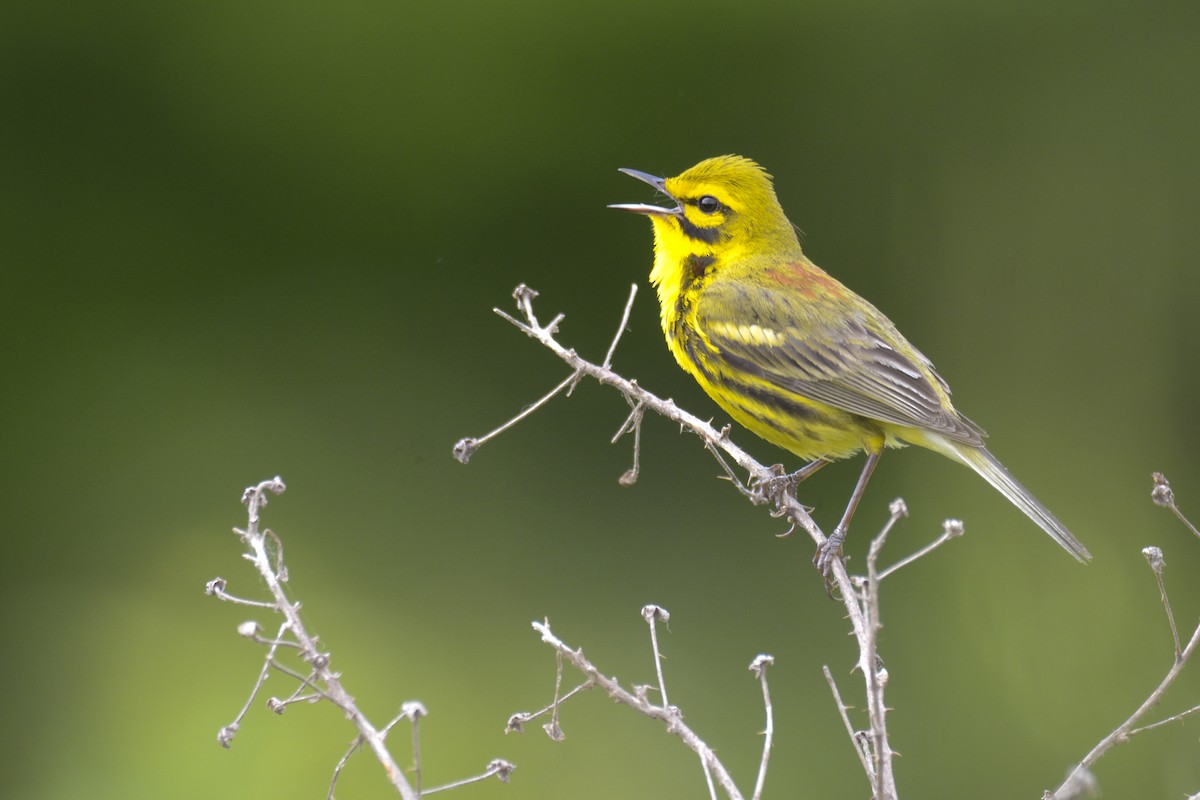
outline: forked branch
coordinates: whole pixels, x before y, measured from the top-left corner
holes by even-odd
[[[737,786],[728,770],[710,746],[685,722],[682,710],[667,701],[656,623],[669,619],[668,611],[657,605],[647,605],[641,610],[649,628],[657,685],[635,685],[629,690],[622,686],[617,679],[606,675],[583,653],[582,648],[571,648],[553,633],[547,621],[533,623],[533,627],[556,654],[555,698],[551,704],[536,712],[521,712],[510,717],[508,731],[521,732],[525,724],[549,713],[552,719],[542,727],[553,740],[561,741],[564,737],[559,721],[560,708],[566,701],[580,692],[598,686],[612,699],[646,716],[663,723],[667,731],[677,736],[699,757],[711,798],[716,800],[718,786],[729,800],[742,800],[746,797]],[[767,680],[767,667],[774,663],[770,655],[758,655],[748,667],[761,683],[766,717],[763,751],[751,800],[760,800],[765,782],[774,730],[773,712]],[[564,661],[586,676],[584,682],[564,694],[561,690]],[[660,700],[656,703],[649,698],[656,691]]]
[[[400,714],[382,729],[377,729],[359,709],[354,698],[344,688],[340,674],[331,668],[331,654],[320,649],[318,637],[310,632],[300,613],[300,603],[290,600],[286,590],[288,576],[281,539],[270,530],[261,528],[261,509],[267,505],[270,494],[280,495],[286,488],[282,480],[278,477],[247,488],[242,497],[248,509],[248,523],[245,529],[234,529],[247,548],[244,557],[251,562],[264,582],[272,600],[264,601],[242,598],[228,593],[225,579],[215,578],[207,584],[206,593],[223,601],[261,610],[270,610],[284,617],[277,633],[269,638],[261,635],[262,628],[257,621],[243,622],[237,629],[241,636],[266,647],[264,660],[247,700],[232,722],[218,732],[218,743],[228,749],[247,712],[272,672],[284,675],[295,682],[295,688],[287,698],[272,697],[267,702],[268,708],[281,715],[292,704],[328,701],[337,706],[356,729],[357,734],[349,749],[335,766],[327,797],[332,800],[337,781],[351,756],[365,746],[375,755],[397,793],[405,800],[416,800],[425,795],[495,776],[506,782],[514,767],[501,759],[493,760],[482,774],[445,786],[422,790],[418,722],[426,713],[423,705],[415,701],[404,703]],[[415,788],[409,781],[387,748],[385,741],[392,728],[403,719],[409,719],[412,729]],[[294,654],[297,669],[280,660],[283,654]]]
[[[644,415],[649,412],[662,416],[699,437],[734,485],[755,504],[769,504],[772,516],[788,519],[790,532],[803,529],[819,547],[827,538],[795,496],[796,475],[787,476],[780,467],[764,466],[731,440],[728,427],[721,430],[615,372],[610,364],[627,323],[637,287],[632,287],[620,324],[602,364],[591,362],[563,345],[556,338],[563,316],[558,314],[547,325],[539,322],[532,304],[538,293],[522,284],[514,291],[519,317],[495,308],[496,313],[562,359],[572,371],[565,379],[533,405],[484,436],[463,438],[454,447],[454,456],[464,464],[483,445],[563,392],[569,393],[585,376],[617,390],[633,409],[613,440],[630,431],[634,434],[634,466],[619,479],[623,485],[637,481],[639,437]],[[879,626],[878,585],[889,574],[961,531],[961,524],[924,551],[868,578],[852,579],[841,559],[833,559],[827,579],[831,594],[842,602],[859,645],[858,670],[864,679],[869,732],[865,738],[852,734],[856,749],[869,757],[864,761],[876,800],[893,800],[896,796],[891,749],[888,743],[884,697],[885,672],[880,665],[875,645]],[[603,685],[600,674],[587,672],[580,655],[554,640],[546,627],[543,638],[558,649],[561,655],[586,673],[593,684]],[[722,773],[706,761],[706,769],[728,793]],[[888,530],[904,512],[902,504],[894,508]],[[886,529],[870,557],[873,571]],[[659,680],[665,708],[655,713],[668,714],[661,674]],[[817,462],[806,469],[813,472],[825,462]],[[618,695],[617,688],[605,686],[606,690]]]
[[[1072,800],[1086,796],[1096,788],[1097,782],[1091,770],[1097,761],[1118,745],[1125,743],[1134,736],[1176,723],[1200,712],[1200,705],[1195,705],[1183,711],[1149,724],[1140,724],[1148,712],[1162,702],[1171,687],[1200,647],[1200,623],[1195,629],[1186,644],[1182,646],[1164,578],[1166,563],[1161,549],[1157,547],[1145,547],[1142,552],[1154,576],[1173,643],[1173,662],[1162,680],[1130,716],[1097,744],[1070,772],[1064,783],[1055,790],[1044,792],[1043,800]],[[1165,477],[1157,472],[1152,475],[1154,486],[1151,496],[1154,504],[1170,509],[1191,533],[1200,536],[1197,528],[1178,508],[1174,493]]]

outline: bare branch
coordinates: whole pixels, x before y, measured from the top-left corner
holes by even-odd
[[[560,653],[558,657],[559,668],[557,675],[554,701],[549,705],[535,712],[518,712],[510,716],[506,726],[505,733],[523,733],[523,725],[549,713],[553,714],[553,726],[560,734],[556,740],[560,742],[563,737],[557,723],[558,708],[577,693],[594,688],[595,684],[589,679],[559,697],[558,693],[561,685],[561,667],[562,661]],[[548,734],[550,733],[549,726],[544,726]],[[555,738],[552,734],[551,738]]]
[[[1156,722],[1139,726],[1139,722],[1151,709],[1159,704],[1200,646],[1200,625],[1195,629],[1186,645],[1181,646],[1181,641],[1164,580],[1166,564],[1162,549],[1152,546],[1142,550],[1155,579],[1173,640],[1173,664],[1158,685],[1130,716],[1096,745],[1071,771],[1066,780],[1056,791],[1044,793],[1045,800],[1069,800],[1082,796],[1096,785],[1090,768],[1109,751],[1136,735],[1154,730],[1179,721],[1200,712],[1199,705]],[[1174,492],[1163,474],[1156,472],[1152,475],[1153,487],[1150,499],[1157,505],[1170,509],[1181,522],[1194,534],[1200,537],[1200,531],[1178,508]]]
[[[829,463],[821,459],[788,476],[782,469],[761,464],[730,439],[728,426],[718,431],[708,422],[643,389],[638,383],[615,373],[610,367],[621,332],[625,329],[633,300],[632,291],[616,336],[601,364],[590,362],[559,343],[555,337],[562,314],[543,327],[536,318],[532,303],[537,293],[522,284],[514,292],[520,318],[496,309],[498,314],[563,360],[571,371],[569,377],[537,403],[482,438],[463,438],[454,447],[454,456],[464,463],[484,443],[521,420],[564,389],[587,376],[622,393],[632,410],[613,440],[632,429],[635,437],[634,467],[622,476],[621,483],[630,483],[637,478],[640,425],[646,411],[658,414],[701,438],[733,485],[755,504],[768,504],[771,515],[788,519],[790,526],[786,536],[802,528],[819,548],[828,539],[795,496],[797,482]],[[896,792],[892,767],[893,754],[888,743],[884,695],[887,673],[879,664],[875,645],[878,626],[878,581],[962,531],[960,526],[948,526],[941,540],[880,573],[872,563],[870,580],[852,580],[841,558],[832,559],[826,579],[830,594],[842,601],[860,652],[856,666],[864,679],[871,730],[870,762],[865,762],[876,800],[894,800]],[[612,694],[619,688],[598,674],[594,675],[574,660],[573,651],[560,650],[564,657]],[[888,531],[904,512],[901,504],[875,547],[876,558]],[[630,695],[629,703],[639,708],[650,707],[647,700]],[[666,705],[665,688],[659,668],[659,689]],[[731,790],[716,771],[716,780],[727,792]],[[743,483],[731,463],[749,477]],[[652,640],[657,660],[659,656],[652,626]],[[697,753],[703,753],[702,743],[693,743]],[[552,635],[545,626],[544,638]],[[669,721],[660,709],[659,718]]]
[[[476,450],[493,438],[504,432],[535,412],[545,405],[552,399],[578,381],[579,373],[573,373],[541,398],[523,410],[514,417],[495,429],[483,436],[478,438],[468,437],[461,440],[454,447],[454,457],[462,463],[467,463]]]
[[[759,502],[769,502],[779,516],[788,518],[796,527],[804,529],[816,544],[822,544],[826,538],[804,507],[788,489],[789,483],[777,480],[780,474],[756,460],[746,451],[732,442],[726,429],[718,432],[711,424],[644,389],[635,381],[624,378],[607,367],[584,359],[573,350],[564,347],[554,338],[563,315],[557,316],[548,326],[539,325],[531,303],[538,293],[522,284],[513,293],[523,320],[496,309],[497,313],[563,360],[572,370],[570,376],[538,402],[539,407],[568,386],[586,376],[615,389],[626,397],[632,407],[640,406],[678,424],[701,438],[713,453],[723,453],[751,477],[748,485],[762,487]],[[456,458],[465,463],[483,444],[529,415],[536,408],[529,408],[484,437],[467,437],[457,442],[453,451]],[[842,597],[847,598],[854,594],[845,566],[839,560],[830,574],[830,580]],[[862,615],[852,601],[846,604],[856,635],[862,630]]]
[[[767,678],[767,667],[774,663],[774,658],[769,655],[763,654],[756,657],[748,667],[760,680],[763,693],[766,720],[764,732],[764,745],[752,800],[761,800],[762,793],[765,781],[774,734],[773,711]]]
[[[429,715],[424,705],[418,701],[408,701],[402,704],[400,718],[408,718],[411,723],[414,783],[418,798],[422,793],[421,762],[419,728],[420,718]]]
[[[563,659],[561,653],[556,653],[556,673],[554,697],[550,707],[551,711],[551,721],[543,726],[543,729],[552,741],[562,741],[565,737],[559,722],[559,710],[563,701],[561,690],[563,671]]]
[[[1156,472],[1151,475],[1154,485],[1152,492],[1152,499],[1155,504],[1170,509],[1181,522],[1196,536],[1200,539],[1200,531],[1181,511],[1177,506],[1175,495],[1163,473]]]
[[[874,786],[875,776],[869,743],[865,742],[860,732],[856,730],[849,716],[849,707],[844,703],[832,674],[828,666],[823,666],[822,670],[833,695],[840,716],[866,774]]]
[[[207,595],[213,596],[220,600],[237,604],[266,609],[274,609],[274,604],[269,602],[252,600],[238,597],[230,594],[225,591],[227,583],[223,578],[217,577],[207,583],[205,591]]]
[[[1163,605],[1174,644],[1175,659],[1177,663],[1182,656],[1180,639],[1172,607],[1166,589],[1163,574],[1166,566],[1162,551],[1159,547],[1150,546],[1143,549],[1142,554],[1146,559],[1154,575],[1160,594],[1160,601]]]
[[[354,741],[346,752],[335,766],[327,794],[327,800],[334,800],[335,796],[334,794],[337,782],[340,778],[341,773],[353,755],[360,750],[364,740],[359,735]]]
[[[309,633],[299,613],[299,605],[288,598],[282,585],[287,575],[281,563],[282,551],[277,537],[260,530],[261,510],[268,502],[268,492],[279,495],[287,488],[279,477],[248,488],[243,495],[243,502],[248,508],[248,527],[244,530],[235,530],[250,549],[246,556],[256,568],[274,599],[273,608],[285,618],[277,640],[287,633],[296,638],[303,659],[312,667],[312,677],[305,677],[275,661],[276,644],[271,644],[264,664],[291,676],[338,706],[357,729],[359,735],[383,766],[390,782],[404,800],[417,800],[417,794],[406,779],[384,744],[383,737],[359,710],[352,696],[343,688],[339,674],[330,669],[330,657],[318,648],[316,637]],[[269,537],[275,547],[276,558],[272,560],[266,545]]]
[[[611,367],[612,359],[620,340],[628,325],[633,304],[637,294],[638,287],[636,283],[631,285],[630,292],[620,323],[602,364],[605,369]]]
[[[668,622],[670,616],[668,610],[656,605],[650,604],[643,607],[641,611],[642,615],[649,627],[655,666],[660,696],[664,707],[669,706],[662,667],[662,656],[658,645],[656,625],[657,621]]]
[[[699,753],[702,770],[706,781],[706,785],[708,789],[710,800],[717,800],[717,794],[712,771],[709,766],[703,753]]]
[[[507,783],[516,766],[510,762],[502,759],[495,759],[489,763],[484,772],[478,775],[436,787],[424,790],[422,797],[483,781],[493,777],[497,778],[502,782]]]
[[[947,542],[964,534],[964,526],[962,520],[948,519],[943,522],[943,533],[935,540],[924,547],[895,563],[889,567],[879,572],[877,579],[881,581],[898,570],[929,554]],[[894,523],[895,517],[888,522],[889,526]],[[906,507],[902,515],[907,516]],[[896,503],[904,503],[899,498]]]
[[[892,764],[892,751],[887,733],[886,716],[888,710],[884,698],[884,692],[889,676],[878,653],[878,633],[882,627],[880,597],[880,579],[877,567],[877,561],[889,533],[897,521],[908,512],[903,500],[891,503],[891,516],[881,531],[872,541],[868,550],[866,580],[857,579],[856,584],[860,591],[860,602],[867,620],[865,634],[859,641],[861,654],[860,667],[864,672],[868,718],[870,722],[870,754],[872,765],[869,775],[874,775],[873,789],[877,798],[892,800],[898,796]]]
[[[220,730],[217,738],[222,747],[230,749],[232,741],[240,727],[241,720],[245,717],[267,678],[277,648],[273,644],[268,651],[262,667],[246,702],[237,714],[233,721]],[[281,625],[279,633],[276,638],[282,637],[288,628],[286,622]]]
[[[542,641],[549,645],[576,669],[583,673],[592,684],[600,686],[610,698],[630,707],[643,714],[664,724],[668,732],[678,735],[686,746],[698,755],[705,771],[707,781],[715,781],[731,800],[742,800],[743,796],[738,789],[728,771],[712,750],[684,721],[678,707],[653,705],[648,699],[645,692],[631,692],[622,687],[616,679],[606,676],[584,656],[581,650],[570,648],[553,633],[547,623],[533,622],[533,628],[541,634]]]
[[[1090,768],[1111,749],[1137,735],[1183,719],[1200,711],[1200,707],[1194,707],[1164,720],[1138,727],[1139,722],[1151,708],[1157,706],[1200,646],[1200,625],[1198,625],[1187,644],[1180,650],[1176,638],[1176,650],[1172,665],[1160,683],[1133,713],[1122,723],[1095,746],[1072,770],[1064,784],[1054,791],[1045,793],[1046,800],[1068,800],[1081,796],[1079,787],[1085,785],[1083,778],[1090,775]],[[1161,574],[1165,563],[1158,548],[1146,548],[1152,552],[1147,557],[1158,582],[1164,605],[1170,615],[1170,608]]]
[[[1143,733],[1181,721],[1186,718],[1200,712],[1200,705],[1198,705],[1159,721],[1137,728],[1131,729],[1127,734],[1131,738],[1136,735]]]
[[[269,602],[246,600],[227,593],[224,579],[218,578],[207,583],[206,593],[221,600],[274,611],[284,618],[274,638],[263,637],[259,622],[251,620],[238,625],[238,634],[267,648],[263,663],[248,700],[232,722],[219,731],[218,742],[228,748],[250,706],[259,693],[272,669],[296,682],[297,688],[286,699],[270,698],[267,704],[270,710],[280,713],[294,703],[326,700],[338,706],[357,731],[354,743],[335,765],[327,796],[332,800],[338,780],[353,754],[366,745],[373,752],[397,793],[405,800],[418,800],[419,796],[495,775],[506,781],[513,768],[508,762],[494,761],[484,774],[435,790],[422,791],[422,778],[418,720],[427,714],[423,705],[415,701],[405,703],[399,716],[381,730],[373,726],[344,687],[339,673],[332,670],[330,654],[320,649],[318,637],[310,633],[300,615],[300,604],[291,600],[286,593],[287,569],[283,556],[283,541],[271,531],[261,529],[261,511],[268,501],[268,493],[279,494],[286,489],[281,479],[276,478],[248,488],[242,496],[248,508],[248,524],[245,530],[234,529],[249,550],[243,556],[254,565],[273,599]],[[412,721],[415,786],[411,785],[385,745],[387,733],[404,717]],[[295,657],[306,666],[307,675],[277,660],[281,652],[295,652]]]

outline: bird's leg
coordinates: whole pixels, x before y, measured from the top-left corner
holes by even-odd
[[[841,547],[846,537],[850,523],[865,491],[866,486],[880,458],[881,449],[868,451],[866,462],[841,520],[831,535],[817,549],[814,559],[814,563],[823,575],[828,575],[834,559],[839,558],[841,554]]]
[[[832,462],[824,458],[818,458],[808,464],[792,473],[787,476],[794,486],[797,486],[806,479],[818,471]]]

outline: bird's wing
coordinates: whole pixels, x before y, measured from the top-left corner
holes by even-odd
[[[794,286],[773,287],[718,280],[711,282],[697,298],[693,318],[700,335],[733,367],[787,391],[836,408],[876,420],[935,431],[960,442],[980,445],[986,433],[951,407],[948,386],[934,370],[931,362],[911,345],[878,310],[821,272],[822,279],[830,282],[798,292]],[[842,300],[836,313],[830,313],[829,301]]]

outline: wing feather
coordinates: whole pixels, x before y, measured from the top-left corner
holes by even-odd
[[[949,389],[927,358],[909,344],[888,320],[866,301],[851,294],[850,312],[834,317],[816,315],[798,292],[717,281],[710,283],[699,297],[694,310],[696,327],[709,344],[732,366],[781,389],[871,419],[935,431],[958,441],[980,446],[985,433],[949,405]]]

